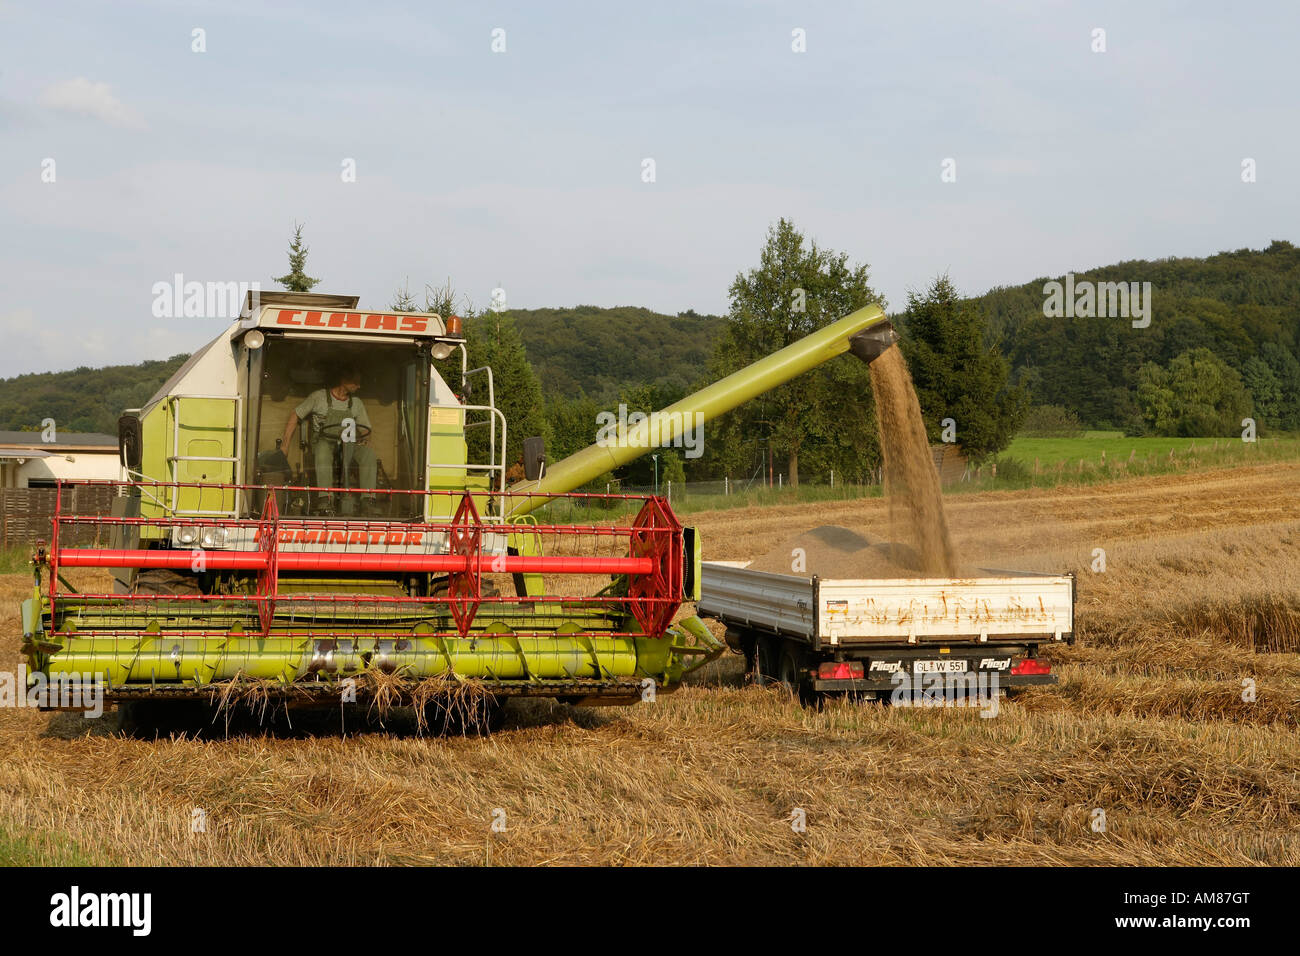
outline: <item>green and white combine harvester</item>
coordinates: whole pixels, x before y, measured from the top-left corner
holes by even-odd
[[[576,494],[574,490],[683,433],[848,350],[869,362],[895,339],[881,309],[868,306],[645,419],[620,436],[548,465],[539,439],[524,442],[524,478],[507,483],[507,422],[496,406],[491,369],[468,367],[460,319],[435,314],[361,311],[354,296],[264,292],[227,331],[190,358],[143,408],[128,411],[119,422],[121,453],[130,481],[114,482],[111,515],[78,513],[75,483],[61,483],[50,541],[36,549],[34,594],[23,604],[24,653],[30,670],[49,681],[96,680],[107,702],[137,702],[161,723],[184,702],[205,704],[244,684],[294,704],[334,704],[383,692],[387,701],[428,702],[416,689],[442,681],[450,694],[471,684],[493,703],[516,694],[587,704],[624,704],[675,688],[684,674],[724,650],[697,617],[673,621],[684,603],[699,599],[700,541],[660,496]],[[73,588],[66,570],[109,569],[113,587]],[[588,516],[583,524],[538,521],[568,497],[564,512]],[[316,395],[332,414],[323,419],[307,411],[299,429],[286,428]],[[358,402],[348,397],[344,378],[365,383]]]

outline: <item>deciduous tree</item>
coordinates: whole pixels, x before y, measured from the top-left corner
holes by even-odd
[[[873,302],[885,303],[871,288],[866,264],[850,265],[847,254],[831,251],[806,238],[784,217],[769,230],[757,267],[737,275],[730,288],[730,311],[714,352],[712,370],[716,378],[736,371]],[[848,474],[851,463],[879,459],[867,368],[856,361],[833,362],[805,373],[732,412],[706,430],[707,444],[719,441],[724,447],[717,451],[725,470],[735,475],[747,470],[761,442],[770,440],[778,457],[785,457],[788,483],[797,485],[802,471],[824,474],[838,465],[839,474]]]

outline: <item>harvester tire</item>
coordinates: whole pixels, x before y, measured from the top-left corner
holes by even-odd
[[[136,594],[183,595],[196,593],[199,589],[196,576],[186,575],[167,569],[146,569],[138,572],[135,578],[134,589]]]
[[[138,700],[121,702],[118,706],[118,729],[126,736],[137,739],[148,739],[167,738],[175,734],[194,736],[210,728],[212,721],[212,707],[204,700]]]
[[[460,731],[462,735],[471,736],[487,736],[500,730],[504,722],[505,700],[497,698],[493,698],[482,703],[473,717],[460,720]]]
[[[504,718],[505,700],[498,698],[488,697],[474,701],[470,706],[448,705],[445,701],[434,700],[424,705],[425,733],[432,736],[487,736],[501,728]]]

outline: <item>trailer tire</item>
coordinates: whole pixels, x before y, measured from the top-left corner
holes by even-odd
[[[784,690],[804,706],[811,706],[820,703],[820,695],[813,690],[802,671],[803,667],[803,655],[792,648],[785,650],[781,657],[779,683]]]
[[[758,636],[751,632],[728,629],[725,638],[729,647],[736,652],[743,655],[744,661],[744,683],[748,685],[757,681],[757,652]]]
[[[755,660],[754,683],[759,686],[770,686],[779,682],[779,666],[781,650],[781,644],[777,638],[766,636],[760,636],[757,641]]]

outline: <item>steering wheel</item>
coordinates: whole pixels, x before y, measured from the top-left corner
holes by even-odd
[[[322,425],[319,431],[319,437],[332,441],[340,441],[344,423]],[[355,423],[356,435],[355,433],[356,442],[360,443],[369,437],[372,431],[370,427],[359,423]]]

